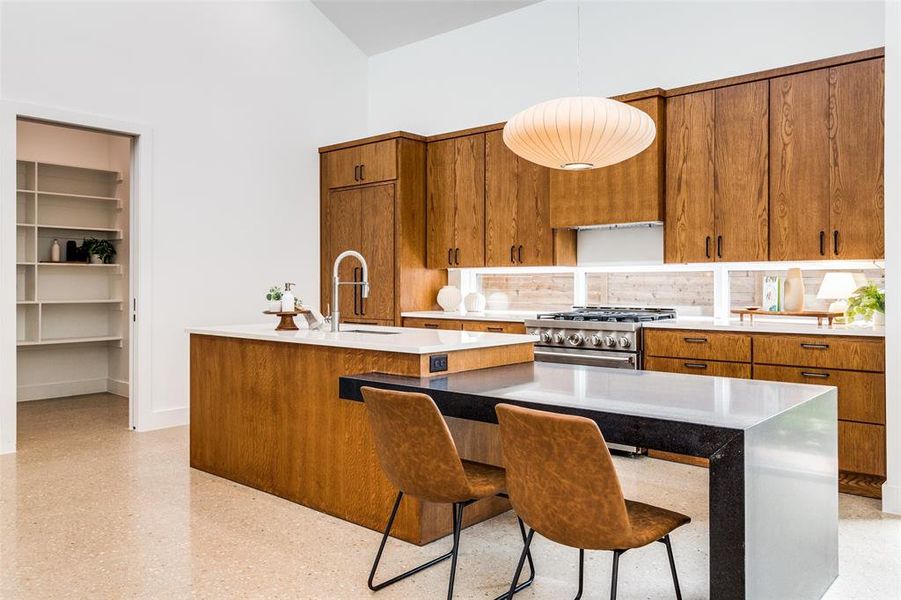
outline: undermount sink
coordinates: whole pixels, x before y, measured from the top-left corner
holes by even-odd
[[[371,330],[353,329],[348,330],[342,330],[339,332],[348,333],[363,333],[367,334],[388,335],[396,334],[401,333],[396,331],[381,331]]]

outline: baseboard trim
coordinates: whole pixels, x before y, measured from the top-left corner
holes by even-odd
[[[17,402],[22,402],[55,398],[87,394],[107,392],[108,386],[108,378],[91,379],[26,385],[17,386]]]
[[[883,512],[897,515],[901,515],[901,486],[892,484],[885,482],[882,487],[882,508]]]
[[[127,381],[123,381],[110,378],[107,384],[107,391],[112,394],[128,398],[130,395],[129,384]]]

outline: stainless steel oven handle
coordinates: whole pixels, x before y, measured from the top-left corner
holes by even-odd
[[[555,362],[569,364],[577,364],[595,366],[611,366],[617,368],[636,368],[636,356],[631,354],[626,356],[596,355],[581,353],[544,351],[536,349],[534,353],[537,360],[541,360],[545,362]]]

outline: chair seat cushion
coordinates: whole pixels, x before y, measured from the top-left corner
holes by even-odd
[[[505,491],[506,487],[505,471],[503,468],[467,460],[462,460],[463,467],[466,478],[469,484],[472,499],[479,499],[489,497]]]
[[[632,529],[630,548],[637,548],[659,540],[677,528],[690,522],[690,517],[670,510],[626,499],[625,501]]]

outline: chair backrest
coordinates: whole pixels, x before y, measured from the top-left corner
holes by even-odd
[[[500,427],[510,500],[517,514],[538,533],[558,543],[577,548],[603,550],[626,548],[631,532],[631,525],[615,467],[603,437],[596,423],[586,418],[563,415],[502,404],[495,407]]]
[[[405,493],[431,502],[457,502],[468,498],[470,488],[455,444],[446,423],[432,399],[426,394],[386,390],[363,386],[362,391],[374,438],[376,452],[383,470],[392,484]]]

